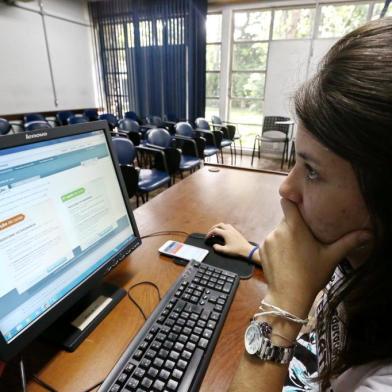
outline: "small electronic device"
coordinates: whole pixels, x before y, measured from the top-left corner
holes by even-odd
[[[203,261],[209,252],[208,250],[182,243],[177,241],[169,240],[162,245],[159,249],[159,252],[165,255],[187,261],[194,260],[199,262]]]
[[[223,237],[218,235],[213,235],[209,237],[206,237],[205,240],[205,244],[212,247],[213,245],[218,244],[223,246],[224,244],[225,246],[225,241]]]

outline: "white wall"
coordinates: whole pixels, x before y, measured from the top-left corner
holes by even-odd
[[[97,107],[94,59],[89,17],[86,0],[42,0],[48,46],[46,45],[43,21],[38,0],[27,2],[17,2],[15,7],[0,3],[0,115],[15,114],[31,112],[42,112],[93,107]],[[52,82],[48,54],[48,50],[53,73],[53,84]]]

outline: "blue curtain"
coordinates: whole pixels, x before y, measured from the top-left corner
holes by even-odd
[[[142,117],[149,115],[162,115],[174,112],[178,117],[193,119],[204,114],[205,106],[205,72],[206,38],[205,25],[207,10],[207,0],[109,0],[89,2],[89,6],[95,34],[96,52],[99,56],[102,81],[107,110],[121,116],[127,111],[132,110]]]

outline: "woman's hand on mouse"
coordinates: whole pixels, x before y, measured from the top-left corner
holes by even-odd
[[[215,235],[220,236],[224,239],[225,245],[214,244],[213,247],[215,251],[231,256],[247,257],[254,246],[248,242],[242,234],[231,225],[223,223],[218,223],[220,224],[215,225],[208,231],[207,236],[208,237]],[[258,252],[255,252],[252,259],[255,263],[260,262]]]
[[[336,241],[330,244],[323,244],[315,238],[303,219],[296,205],[288,200],[282,198],[281,203],[284,214],[282,222],[266,238],[259,252],[263,269],[268,285],[268,292],[264,300],[295,314],[300,317],[306,317],[309,310],[318,292],[325,287],[338,263],[353,249],[360,244],[369,240],[370,234],[364,230],[359,230],[348,233]]]

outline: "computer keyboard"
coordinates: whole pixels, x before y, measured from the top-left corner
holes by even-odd
[[[198,262],[190,261],[177,281],[172,286],[136,336],[125,351],[100,388],[98,392],[138,391],[196,391],[200,385],[206,370],[239,282],[239,278],[236,274]]]

